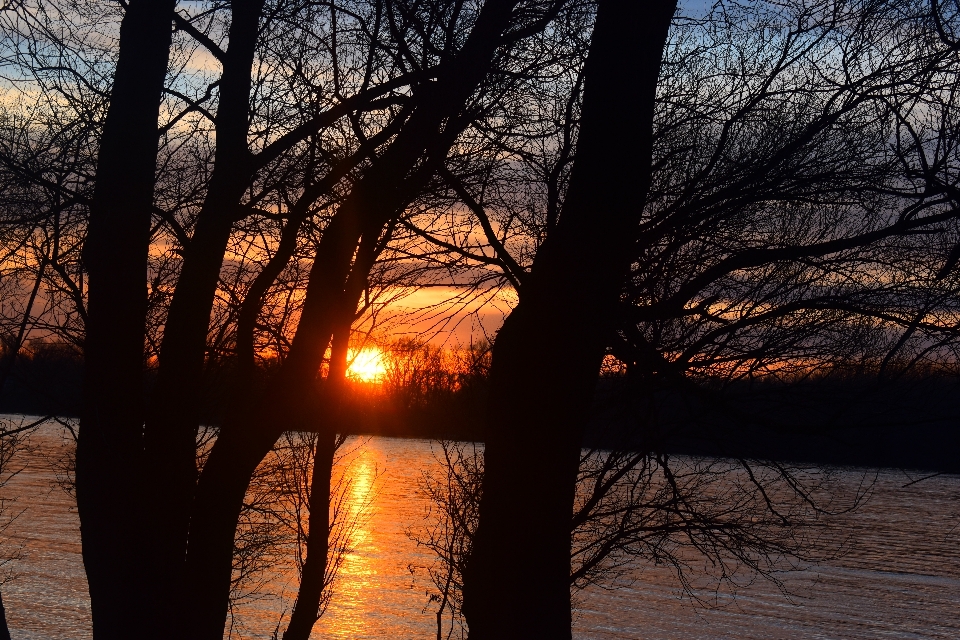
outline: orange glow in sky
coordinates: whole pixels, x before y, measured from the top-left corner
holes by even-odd
[[[378,347],[365,347],[359,350],[350,350],[348,354],[349,365],[347,371],[347,376],[351,378],[365,382],[377,382],[382,378],[386,371],[384,361],[385,355]]]

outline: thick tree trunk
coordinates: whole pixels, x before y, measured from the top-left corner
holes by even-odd
[[[676,3],[670,0],[649,4],[626,0],[601,0],[586,68],[584,102],[577,154],[565,205],[557,227],[538,253],[520,302],[499,333],[493,350],[483,491],[478,529],[464,584],[464,609],[472,639],[571,638],[570,571],[570,527],[582,436],[621,283],[627,272],[650,179],[653,104],[664,45]]]
[[[97,639],[129,637],[130,630],[150,625],[149,606],[142,569],[142,475],[143,382],[148,244],[158,143],[157,134],[160,101],[170,47],[173,0],[131,0],[121,24],[119,52],[109,108],[101,137],[94,194],[83,258],[88,274],[88,321],[86,326],[84,395],[77,455],[77,497],[82,530],[82,550],[90,591],[94,634]]]

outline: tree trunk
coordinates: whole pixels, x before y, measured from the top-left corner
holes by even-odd
[[[321,601],[326,587],[327,569],[330,559],[329,537],[331,525],[329,516],[332,467],[336,441],[336,428],[320,433],[315,451],[310,494],[310,513],[306,560],[302,570],[300,587],[290,622],[282,640],[309,640],[312,629],[319,617]],[[342,402],[345,386],[351,329],[355,311],[368,273],[377,256],[375,241],[365,238],[359,247],[353,269],[347,281],[340,318],[333,336],[329,371],[324,387],[329,413],[336,416],[336,424],[341,425],[341,434],[347,418]]]
[[[200,476],[191,514],[190,547],[187,555],[182,637],[208,640],[220,640],[228,609],[234,536],[246,489],[253,472],[284,430],[312,429],[327,430],[324,425],[316,425],[325,417],[318,401],[319,388],[315,380],[326,347],[321,338],[310,337],[297,343],[276,376],[262,393],[244,397],[238,393]],[[339,254],[339,242],[357,242],[349,233],[341,236],[342,225],[330,223],[322,239],[309,285],[315,302],[319,292],[336,292],[335,282],[340,269],[332,254]],[[307,330],[303,323],[308,322],[317,335],[326,335],[328,343],[339,311],[336,304],[342,296],[326,298],[327,304],[305,305],[299,335]],[[300,354],[304,344],[317,347]]]
[[[5,609],[2,598],[2,594],[0,594],[0,640],[11,640],[11,636],[9,630],[7,622]]]
[[[312,629],[319,617],[319,609],[324,590],[329,556],[331,474],[336,441],[336,429],[327,429],[318,435],[314,456],[309,503],[309,518],[306,559],[302,568],[300,586],[289,624],[283,636],[283,640],[309,640]],[[335,335],[331,355],[331,364],[325,386],[325,392],[331,395],[331,405],[341,398],[344,388],[352,315],[351,312],[340,325]],[[334,407],[331,411],[342,416],[342,408]]]
[[[350,278],[365,281],[366,273],[351,273],[359,240],[374,244],[384,225],[416,195],[417,190],[446,155],[452,143],[465,124],[460,111],[487,74],[505,29],[509,26],[516,0],[487,0],[457,58],[438,75],[438,81],[423,88],[418,106],[388,149],[378,158],[342,205],[325,231],[311,272],[300,322],[288,357],[268,390],[253,400],[238,394],[232,413],[228,415],[198,482],[192,513],[186,569],[187,612],[183,617],[185,637],[220,640],[227,611],[235,529],[250,476],[284,429],[311,428],[317,421],[317,371],[344,304],[355,304],[356,300],[344,295]]]
[[[229,428],[222,428],[203,470],[198,484],[191,517],[190,543],[183,585],[183,607],[178,616],[180,627],[179,638],[201,640],[221,640],[227,615],[232,571],[233,539],[249,480],[259,464],[282,433],[275,425],[284,423],[284,416],[264,411],[255,411],[242,421],[235,419]]]
[[[76,466],[77,498],[82,530],[82,552],[89,585],[94,635],[98,639],[129,637],[131,629],[149,627],[151,620],[142,567],[142,502],[140,477],[142,469],[143,383],[148,245],[158,142],[157,131],[160,101],[170,47],[173,0],[131,0],[121,23],[118,60],[108,110],[101,136],[95,187],[83,257],[88,274],[88,299],[83,400]]]
[[[472,640],[524,638],[570,638],[572,616],[569,590],[571,521],[582,436],[621,283],[628,270],[651,174],[653,105],[663,50],[676,4],[674,0],[660,0],[654,5],[627,0],[600,0],[585,75],[585,92],[577,153],[566,201],[556,228],[539,251],[519,303],[498,334],[493,350],[480,521],[464,583],[464,610]]]
[[[148,515],[147,537],[153,552],[148,570],[153,590],[151,599],[168,612],[179,611],[191,505],[197,480],[196,457],[196,436],[199,423],[203,371],[210,314],[217,287],[224,251],[228,242],[235,210],[250,179],[250,156],[247,143],[251,73],[263,0],[238,0],[232,3],[229,47],[224,55],[216,119],[216,161],[208,190],[193,236],[185,251],[184,262],[166,321],[160,350],[158,378],[144,434],[147,492],[152,508]],[[166,615],[149,632],[159,640],[174,636],[178,615]]]
[[[315,451],[311,483],[309,526],[306,547],[306,559],[302,568],[300,585],[294,609],[288,626],[283,636],[283,640],[309,640],[312,629],[319,616],[319,609],[325,585],[325,579],[328,562],[330,522],[329,516],[331,479],[335,440],[335,435],[329,431],[319,434]]]

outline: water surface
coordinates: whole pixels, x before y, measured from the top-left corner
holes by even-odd
[[[841,558],[783,577],[789,596],[763,579],[733,596],[721,592],[710,609],[695,606],[682,596],[674,571],[663,567],[636,567],[631,583],[614,590],[591,588],[580,596],[574,636],[586,639],[830,638],[843,639],[908,638],[960,639],[960,477],[940,476],[904,487],[916,474],[887,470],[879,475],[871,499],[855,513],[844,517],[840,530],[853,541]],[[348,473],[352,479],[345,506],[349,510],[370,502],[355,534],[352,551],[347,554],[329,608],[314,630],[313,638],[432,638],[436,636],[435,605],[428,602],[430,554],[410,540],[406,532],[425,525],[429,506],[418,488],[421,474],[437,465],[430,441],[366,438],[356,443]],[[57,485],[70,444],[57,427],[45,426],[31,438],[31,447],[16,460],[23,469],[2,491],[18,500],[8,513],[23,512],[7,529],[0,551],[22,545],[22,558],[7,565],[19,575],[2,588],[14,639],[82,639],[90,637],[89,604],[80,553],[79,525],[73,499]],[[270,638],[281,620],[288,619],[296,586],[292,561],[278,564],[276,573],[256,595],[235,607],[230,633],[237,638]],[[850,469],[841,478],[852,486],[862,481],[864,472]]]

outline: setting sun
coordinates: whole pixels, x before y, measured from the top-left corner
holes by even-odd
[[[383,351],[376,347],[365,347],[360,350],[350,350],[348,357],[349,361],[347,372],[348,377],[364,382],[378,382],[386,372],[384,364],[384,355]]]

